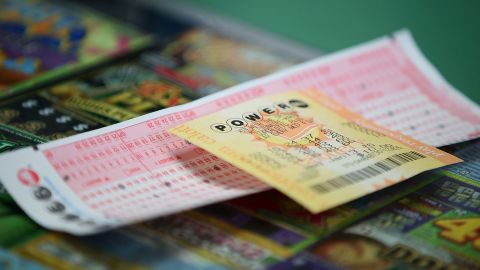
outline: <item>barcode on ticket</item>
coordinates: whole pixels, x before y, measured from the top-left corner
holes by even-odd
[[[337,177],[331,179],[325,182],[314,185],[310,187],[319,193],[327,193],[333,190],[340,188],[377,176],[381,174],[389,171],[406,163],[417,160],[421,159],[426,158],[426,156],[414,151],[403,153],[393,155],[381,161],[377,162],[372,165],[368,166],[356,171]]]

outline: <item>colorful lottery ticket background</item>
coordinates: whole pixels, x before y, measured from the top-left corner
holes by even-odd
[[[1,181],[20,206],[36,221],[47,228],[78,234],[86,234],[195,207],[268,189],[266,185],[250,175],[206,152],[167,132],[168,129],[193,119],[257,97],[293,89],[319,88],[343,105],[371,120],[392,130],[399,131],[427,144],[443,145],[479,137],[480,109],[452,88],[421,55],[407,32],[400,32],[391,39],[384,38],[309,62],[229,89],[202,99],[180,106],[163,110],[117,124],[64,139],[9,153],[0,156]]]
[[[309,248],[268,269],[273,270],[299,269],[303,270],[326,269],[480,269],[480,246],[478,240],[480,236],[480,171],[479,162],[480,140],[463,146],[454,154],[465,160],[465,162],[435,170],[430,174],[422,174],[412,179],[417,188],[392,201],[365,219],[316,243]]]
[[[404,180],[423,171],[459,162],[460,160],[442,151],[415,141],[403,135],[386,130],[349,111],[316,89],[292,91],[262,97],[204,116],[170,129],[173,134],[179,136],[224,160],[253,175],[284,193],[314,213],[318,213]]]
[[[134,28],[87,8],[70,3],[62,2],[19,0],[2,0],[0,14],[0,96],[20,91],[26,88],[57,76],[72,72],[76,69],[114,56],[132,49],[143,47],[151,43],[151,39],[143,35]]]

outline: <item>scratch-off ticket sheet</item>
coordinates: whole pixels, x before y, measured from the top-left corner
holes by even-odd
[[[1,0],[0,19],[0,96],[19,92],[43,82],[69,74],[81,69],[127,52],[141,48],[151,44],[152,39],[134,28],[86,7],[65,1],[23,0]]]
[[[361,117],[349,111],[316,89],[286,92],[255,99],[194,120],[171,129],[173,133],[195,144],[251,174],[288,195],[314,213],[320,212],[404,180],[423,171],[459,162],[457,158],[439,150],[411,139],[398,133],[389,131],[366,121]]]
[[[411,179],[416,184],[417,189],[394,200],[363,220],[318,242],[307,249],[268,269],[272,270],[357,269],[377,269],[381,270],[396,269],[480,269],[480,215],[480,158],[478,154],[480,150],[480,140],[464,146],[454,153],[466,161],[439,169],[427,174],[422,174]]]
[[[424,143],[435,145],[442,145],[470,139],[479,136],[480,109],[448,85],[445,81],[421,55],[407,32],[401,32],[390,38],[384,38],[334,54],[255,80],[234,87],[187,104],[169,108],[113,125],[59,140],[1,155],[0,159],[1,181],[18,203],[35,221],[48,228],[79,234],[86,234],[199,206],[261,191],[270,188],[249,174],[180,138],[168,133],[168,129],[239,103],[263,96],[289,90],[317,88],[346,107],[387,128],[410,136]]]

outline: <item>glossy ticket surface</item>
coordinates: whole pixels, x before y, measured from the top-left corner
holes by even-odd
[[[433,174],[422,174],[410,180],[416,184],[418,189],[396,199],[365,219],[316,243],[307,250],[299,253],[269,269],[274,270],[286,270],[299,269],[303,270],[326,269],[377,269],[381,270],[396,269],[480,269],[480,263],[480,218],[478,214],[480,210],[480,158],[478,154],[480,150],[480,140],[465,146],[454,153],[465,160],[465,162],[435,170]],[[345,259],[345,254],[349,254],[349,259]]]
[[[292,89],[307,89],[314,87],[324,90],[326,94],[356,112],[375,122],[429,144],[442,145],[477,137],[480,120],[478,107],[456,92],[440,76],[419,53],[407,32],[401,32],[391,39],[384,38],[328,56],[255,80],[234,87],[187,104],[162,110],[117,124],[52,142],[0,155],[0,180],[19,204],[35,221],[48,228],[79,234],[91,233],[104,229],[172,213],[199,206],[264,190],[269,188],[254,177],[178,137],[167,133],[168,129],[194,119],[251,99]]]
[[[86,7],[72,3],[61,2],[21,0],[2,0],[0,12],[0,97],[24,90],[42,82],[70,74],[81,68],[93,65],[119,55],[128,51],[144,47],[152,42],[151,38],[145,36],[133,27],[122,23]]]
[[[382,128],[349,111],[316,89],[293,91],[258,98],[194,120],[170,129],[171,132],[208,151],[251,174],[288,195],[314,213],[323,211],[401,181],[423,171],[458,162],[457,158],[439,150],[394,132]]]

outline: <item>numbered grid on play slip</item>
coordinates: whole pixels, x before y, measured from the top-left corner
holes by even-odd
[[[265,189],[265,185],[246,173],[208,153],[203,150],[165,132],[163,128],[155,129],[149,121],[123,129],[47,150],[45,155],[58,174],[75,193],[89,206],[108,215],[125,221],[154,216],[156,213],[192,207],[201,202],[206,203],[239,196]]]
[[[430,97],[429,91],[440,91],[429,84],[420,71],[404,56],[391,47],[382,47],[361,54],[331,62],[298,72],[285,78],[283,82],[293,89],[298,89],[315,87],[325,92],[352,110],[390,129],[402,132],[423,142],[434,145],[443,145],[467,139],[466,134],[473,134],[477,130],[472,124],[457,117],[454,113],[436,105]],[[279,83],[270,85],[270,87],[277,87]]]

